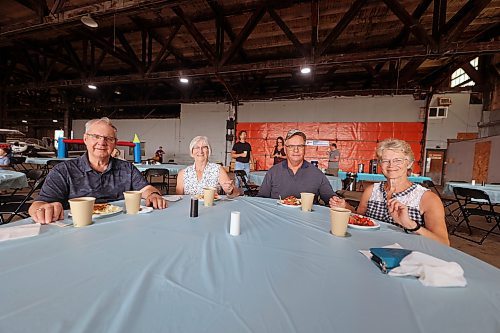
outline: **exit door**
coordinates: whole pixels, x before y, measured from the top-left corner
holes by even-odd
[[[427,149],[426,152],[426,166],[425,175],[431,178],[435,185],[442,185],[442,182],[444,167],[446,149]]]

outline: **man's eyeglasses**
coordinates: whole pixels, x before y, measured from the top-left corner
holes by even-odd
[[[286,148],[292,150],[303,150],[305,147],[305,145],[285,145]]]
[[[200,147],[193,147],[193,151],[208,150],[208,146],[202,146]]]
[[[117,140],[117,138],[113,137],[104,136],[96,134],[86,133],[86,135],[97,141],[101,140],[102,139],[107,142],[111,143],[115,143]]]
[[[380,160],[380,164],[386,166],[390,164],[398,166],[403,164],[405,160],[408,160],[404,158],[395,158],[391,160],[387,159],[383,160]]]

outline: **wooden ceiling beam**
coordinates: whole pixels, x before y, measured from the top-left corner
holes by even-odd
[[[356,0],[354,2],[346,13],[337,24],[329,33],[323,42],[322,42],[317,51],[317,56],[322,56],[326,51],[337,39],[359,12],[367,0]]]
[[[69,41],[64,40],[62,44],[63,47],[70,59],[73,65],[73,67],[77,69],[78,71],[83,72],[83,68],[82,63],[73,47]]]
[[[458,39],[458,38],[472,21],[479,15],[482,11],[492,0],[469,0],[445,25],[442,32],[445,40],[449,43],[453,42]]]
[[[311,58],[313,61],[316,55],[316,49],[318,45],[319,33],[318,29],[319,19],[319,11],[318,0],[312,0],[311,3],[310,7],[311,11],[311,20],[310,18],[311,24]]]
[[[149,74],[155,71],[159,64],[167,57],[166,52],[170,47],[173,40],[180,29],[180,25],[178,25],[173,27],[173,29],[163,45],[160,51],[156,56],[155,59],[152,64],[147,70],[147,74]]]
[[[460,66],[464,71],[477,85],[481,85],[483,82],[483,80],[481,76],[479,71],[474,68],[470,63],[471,62],[465,62]]]
[[[163,46],[161,47],[165,46],[167,49],[175,58],[180,64],[188,65],[191,62],[183,56],[181,52],[171,45],[172,41],[169,42],[168,38],[166,39],[159,33],[157,29],[150,27],[147,21],[137,16],[131,17],[130,18],[138,27],[145,31],[147,31],[151,37]],[[173,25],[174,30],[181,26],[180,22]],[[147,44],[146,43],[146,36],[144,36],[144,40],[143,45]],[[146,53],[144,53],[145,58]]]
[[[432,0],[422,0],[413,12],[412,17],[415,21],[419,21],[420,19],[426,11],[431,3],[434,1]],[[407,41],[410,33],[410,30],[408,26],[404,25],[403,29],[401,31],[393,41],[392,43],[394,47],[398,47],[398,46],[406,44]]]
[[[302,56],[307,57],[308,55],[307,51],[303,44],[299,41],[295,34],[293,33],[282,19],[276,12],[272,7],[268,7],[267,10],[270,16],[281,29],[285,34],[286,36],[292,43]]]
[[[212,47],[205,38],[196,27],[189,17],[187,17],[183,11],[180,6],[175,6],[171,8],[174,13],[178,16],[201,50],[207,58],[210,63],[215,64],[216,56],[215,52]]]
[[[441,38],[441,31],[443,30],[444,26],[446,23],[447,0],[434,0],[433,20],[432,23],[432,36],[434,40],[439,41]]]
[[[417,39],[424,45],[430,48],[434,51],[437,51],[438,45],[436,41],[432,37],[428,35],[424,27],[419,23],[409,14],[401,3],[397,0],[383,0],[387,6],[399,19],[405,26],[407,26]]]
[[[215,14],[215,18],[218,22],[218,23],[223,29],[229,38],[231,42],[235,42],[236,36],[230,24],[225,15],[224,10],[217,0],[205,0]],[[238,53],[243,60],[246,61],[248,60],[248,57],[243,49],[238,49]],[[220,52],[221,56],[224,52]]]
[[[117,36],[120,43],[125,51],[133,61],[135,63],[139,64],[139,68],[141,72],[145,72],[144,71],[145,64],[140,61],[135,52],[128,41],[123,33],[118,29],[116,29],[116,36]]]
[[[231,44],[229,48],[224,54],[222,58],[219,63],[219,67],[223,66],[232,59],[235,53],[240,49],[241,49],[243,44],[254,29],[255,27],[264,15],[266,11],[266,4],[262,4],[261,6],[257,8],[248,20],[245,25],[235,39]]]
[[[454,47],[443,48],[439,53],[429,54],[426,49],[421,46],[411,46],[398,50],[388,50],[384,49],[375,51],[344,54],[329,55],[318,58],[315,64],[315,68],[328,67],[341,64],[350,64],[385,61],[397,61],[403,59],[415,59],[421,63],[427,59],[438,59],[442,57],[450,57],[454,55],[461,55],[476,56],[480,54],[491,54],[500,52],[500,41],[472,43],[464,45],[458,50]],[[178,78],[179,70],[182,70],[184,75],[192,77],[205,76],[211,76],[217,73],[225,75],[244,72],[253,73],[262,73],[270,71],[279,72],[285,72],[296,71],[303,63],[303,58],[291,58],[287,59],[273,60],[259,62],[227,65],[223,68],[218,68],[214,66],[206,66],[198,68],[178,68],[173,70],[153,73],[148,77],[138,74],[115,75],[107,74],[101,77],[97,76],[93,78],[95,82],[102,85],[119,84],[127,84],[174,79]],[[55,87],[77,87],[86,83],[80,79],[49,82],[41,84],[35,82],[5,87],[6,90],[13,91],[28,89],[45,89]],[[399,82],[405,82],[401,74]],[[414,71],[407,77],[412,78]]]

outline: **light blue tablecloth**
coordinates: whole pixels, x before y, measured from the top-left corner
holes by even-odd
[[[356,180],[359,181],[364,181],[379,182],[387,180],[383,174],[356,173],[357,177]],[[409,176],[408,179],[412,182],[417,183],[421,183],[426,180],[431,180],[431,178],[430,177],[420,176]],[[346,179],[346,175],[347,173],[343,171],[339,171],[339,176],[342,180]]]
[[[23,188],[28,187],[27,177],[24,173],[8,170],[0,169],[0,189],[3,190]]]
[[[476,189],[481,190],[485,192],[489,195],[491,202],[496,204],[500,203],[500,185],[495,185],[487,184],[483,186],[477,184],[473,185],[470,183],[447,182],[446,182],[442,192],[449,195],[454,195],[453,191],[453,187],[459,187]]]
[[[249,180],[255,184],[260,186],[262,183],[267,172],[268,171],[252,171],[249,176]],[[326,176],[332,187],[334,191],[341,190],[342,188],[342,182],[340,178],[339,177],[329,176],[328,175]]]
[[[179,171],[187,167],[187,165],[167,164],[147,164],[149,165],[143,164],[134,164],[139,171],[143,172],[147,170],[148,169],[154,168],[163,169],[168,169],[170,175],[177,175]]]
[[[27,157],[25,163],[29,164],[46,165],[48,162],[53,160],[58,161],[64,161],[73,159],[75,158],[47,158],[31,157]]]
[[[311,213],[276,205],[276,200],[260,198],[239,198],[234,201],[221,200],[213,207],[200,207],[198,218],[189,218],[190,199],[186,197],[165,210],[141,215],[129,216],[122,214],[97,220],[94,225],[82,228],[43,226],[40,236],[0,243],[0,332],[121,332],[346,332],[379,333],[466,332],[497,333],[500,326],[500,270],[468,255],[417,235],[406,234],[398,228],[384,224],[379,231],[349,230],[350,237],[338,238],[329,234],[329,209],[317,205]],[[405,248],[422,251],[448,261],[455,261],[463,267],[468,283],[466,288],[427,288],[414,278],[398,278],[385,275],[357,250],[387,245],[397,242]],[[231,211],[241,211],[241,236],[231,237],[228,230]]]

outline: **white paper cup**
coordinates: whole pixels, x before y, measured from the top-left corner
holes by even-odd
[[[243,151],[244,155],[244,157],[247,157],[248,153],[248,151]]]
[[[141,197],[142,193],[139,191],[127,191],[122,193],[124,194],[126,213],[129,214],[136,214],[138,213],[140,209],[140,205]]]
[[[473,179],[471,182],[472,185],[475,185],[476,183],[477,182]]]
[[[94,197],[82,197],[78,198],[69,199],[70,209],[74,227],[83,227],[92,224],[93,209],[96,198]]]
[[[303,192],[301,192],[301,207],[302,211],[307,212],[311,211],[313,205],[315,194],[311,193]]]
[[[348,225],[350,215],[351,211],[347,209],[338,207],[334,207],[330,209],[331,232],[334,235],[340,237],[345,237]]]
[[[233,211],[231,212],[230,229],[230,235],[232,236],[236,236],[240,235],[240,212],[238,211]]]
[[[204,190],[204,206],[213,206],[213,204],[215,196],[216,188],[212,187],[205,187]]]

